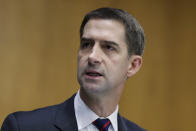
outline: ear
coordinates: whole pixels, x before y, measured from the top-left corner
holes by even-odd
[[[132,76],[139,71],[142,65],[142,57],[138,55],[133,55],[129,58],[130,60],[129,61],[129,65],[127,75],[127,77],[131,77]]]

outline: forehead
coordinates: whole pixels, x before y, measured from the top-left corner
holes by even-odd
[[[90,19],[86,24],[84,28],[83,35],[82,37],[95,39],[96,40],[104,40],[113,41],[117,43],[125,43],[125,29],[124,25],[120,22],[116,20],[108,19]]]

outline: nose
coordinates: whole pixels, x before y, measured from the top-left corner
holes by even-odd
[[[96,65],[101,63],[102,59],[101,52],[101,50],[98,43],[95,43],[88,57],[88,63],[92,65]]]

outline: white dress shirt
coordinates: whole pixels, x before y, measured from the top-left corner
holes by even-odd
[[[78,127],[78,131],[98,131],[98,129],[91,123],[94,121],[98,118],[101,118],[87,106],[80,97],[80,90],[79,90],[76,95],[74,99],[74,106],[76,119]],[[110,120],[111,124],[109,127],[108,131],[118,131],[117,115],[118,113],[118,106],[117,106],[114,112],[109,116],[107,118]]]

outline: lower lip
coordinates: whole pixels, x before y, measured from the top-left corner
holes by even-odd
[[[102,78],[104,76],[91,76],[86,74],[84,75],[86,79],[92,79],[97,80]]]

